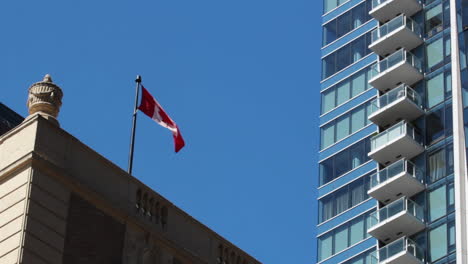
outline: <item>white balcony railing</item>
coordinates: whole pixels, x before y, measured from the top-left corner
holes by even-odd
[[[424,209],[413,201],[406,198],[407,197],[403,197],[370,214],[368,233],[377,239],[385,243],[389,243],[404,236],[410,236],[424,229],[425,228],[424,215]]]
[[[410,197],[420,192],[425,189],[423,172],[411,162],[404,159],[398,161],[375,173],[370,176],[370,187],[368,193],[370,196],[385,204],[395,201],[403,196]]]
[[[387,245],[371,254],[370,260],[372,264],[416,264],[425,263],[425,253],[422,247],[418,245],[413,241],[407,238],[402,238],[392,243]]]
[[[423,78],[422,71],[422,62],[414,55],[404,49],[400,49],[372,66],[370,72],[371,76],[369,82],[374,87],[382,91],[387,91],[403,83],[411,85]]]
[[[373,152],[384,147],[392,142],[398,138],[406,135],[410,137],[419,143],[422,143],[422,137],[411,124],[402,121],[401,122],[378,134],[371,138],[371,152]]]
[[[402,158],[410,159],[421,153],[425,149],[422,145],[422,138],[418,131],[413,126],[406,122],[402,121],[395,125],[376,135],[371,138],[371,148],[368,155],[373,159],[381,164],[388,165]]]
[[[381,56],[384,56],[399,48],[404,48],[407,50],[411,50],[423,43],[421,27],[414,20],[402,14],[383,25],[372,31],[371,36],[371,43],[369,48]]]
[[[370,108],[369,120],[382,127],[389,125],[398,120],[412,121],[424,113],[423,106],[423,101],[420,95],[406,84],[402,84],[386,93],[371,101]]]

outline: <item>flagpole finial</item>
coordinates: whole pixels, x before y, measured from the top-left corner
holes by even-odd
[[[136,80],[135,78],[135,82],[140,83],[141,83],[141,81],[142,79],[140,75],[137,75]]]

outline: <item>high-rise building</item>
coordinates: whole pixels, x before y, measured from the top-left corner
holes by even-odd
[[[468,76],[466,52],[468,37],[468,0],[323,0],[324,8],[322,19],[323,27],[320,130],[321,134],[319,158],[317,262],[325,264],[375,264],[468,263],[467,240],[467,201],[468,189],[466,162],[466,139],[468,124]]]

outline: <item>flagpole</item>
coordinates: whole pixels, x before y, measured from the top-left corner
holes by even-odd
[[[135,80],[136,83],[135,102],[133,114],[133,121],[131,135],[130,149],[128,165],[128,174],[132,174],[133,161],[134,147],[135,135],[136,127],[137,113],[139,93],[141,82],[141,76],[139,75],[138,74]]]

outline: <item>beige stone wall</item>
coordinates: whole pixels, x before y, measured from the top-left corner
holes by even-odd
[[[22,234],[25,216],[25,212],[27,197],[30,169],[25,169],[9,175],[1,174],[0,183],[0,263],[5,264],[12,264],[18,262],[20,246],[21,246]]]
[[[59,183],[38,170],[32,169],[31,180],[29,184],[29,194],[26,212],[26,221],[24,227],[24,235],[23,250],[21,258],[22,263],[46,263],[57,264],[62,263],[62,258],[67,220],[68,202],[70,194],[69,190]]]
[[[218,264],[221,257],[227,264],[258,264],[259,262],[202,224],[136,179],[49,121],[37,116],[27,120],[17,128],[0,137],[0,201],[4,200],[15,206],[7,206],[7,202],[0,204],[0,263],[45,263],[62,263],[66,234],[68,212],[71,193],[75,193],[103,212],[126,226],[123,252],[115,252],[121,256],[123,264],[190,264]],[[22,171],[15,176],[1,177],[21,167]],[[3,226],[11,234],[5,241],[2,230]],[[9,216],[2,218],[2,212]]]

